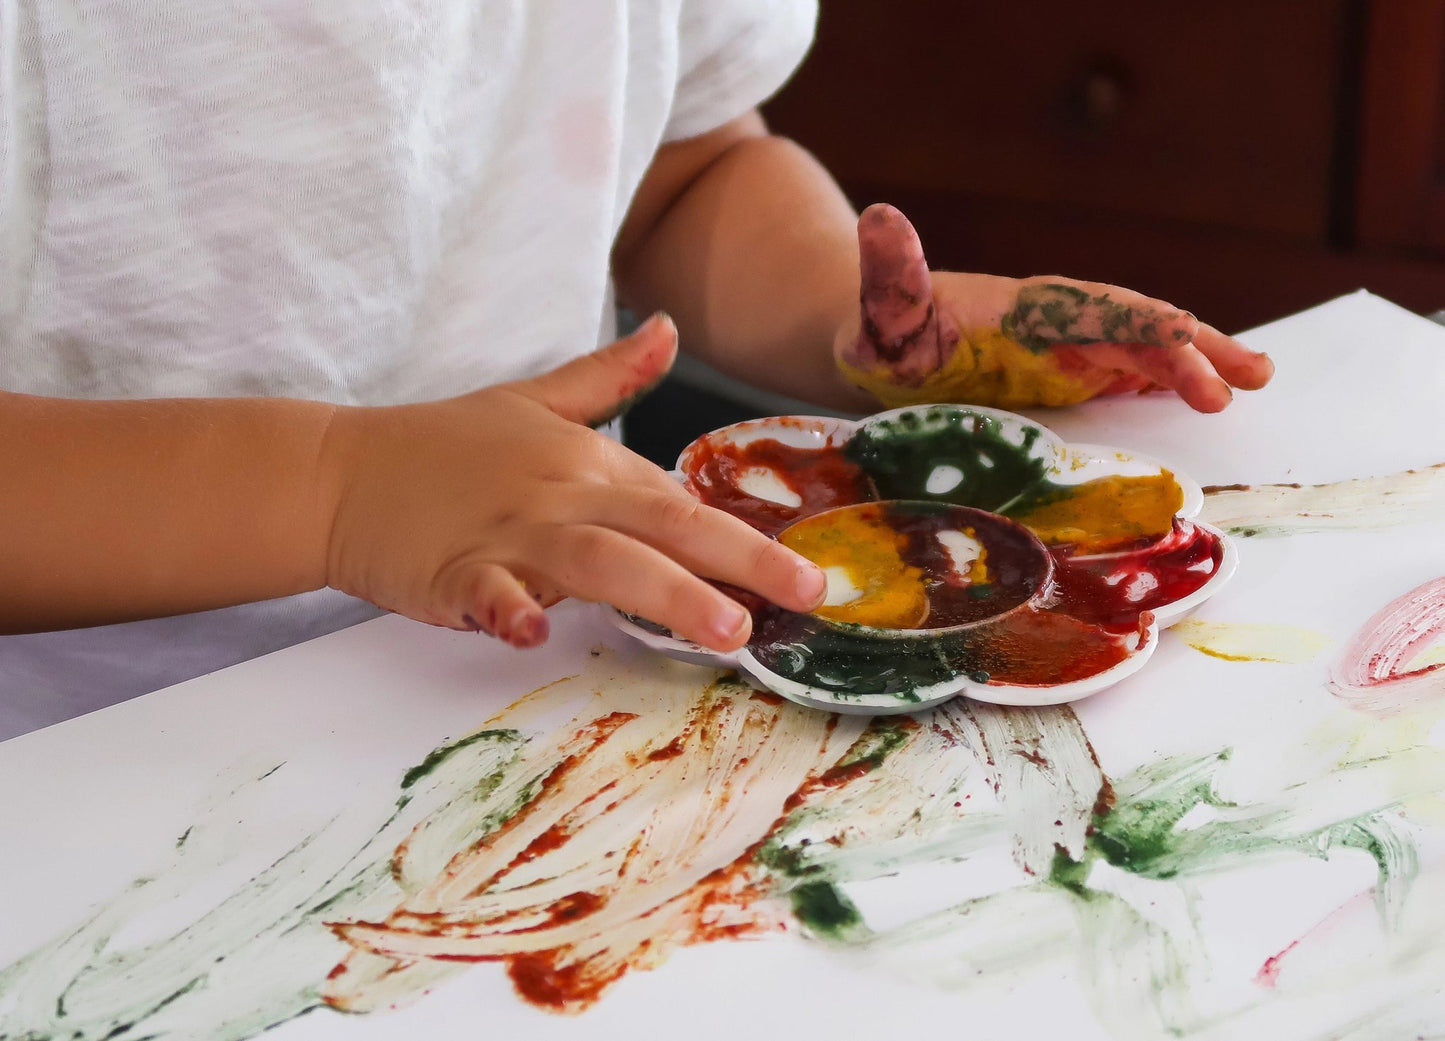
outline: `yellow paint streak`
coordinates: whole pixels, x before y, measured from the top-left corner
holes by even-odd
[[[1445,645],[1435,645],[1426,649],[1410,661],[1402,671],[1408,672],[1424,670],[1434,665],[1445,663]]]
[[[900,385],[885,364],[866,370],[840,360],[839,368],[847,380],[875,395],[887,407],[942,402],[964,402],[1008,409],[1036,406],[1062,406],[1076,404],[1096,396],[1116,381],[1119,374],[1103,369],[1072,370],[1064,366],[1054,351],[1035,353],[994,328],[965,330],[957,347],[942,368],[916,385]]]
[[[1210,656],[1230,661],[1264,662],[1288,664],[1298,664],[1312,661],[1330,646],[1330,638],[1322,633],[1301,627],[1273,624],[1220,623],[1186,620],[1178,623],[1169,630],[1195,649]]]
[[[1183,504],[1183,492],[1171,472],[1164,471],[1150,476],[1112,476],[1085,482],[1074,487],[1056,499],[1020,512],[1009,511],[1012,518],[1030,528],[1046,545],[1078,545],[1081,551],[1101,551],[1140,539],[1161,537],[1171,531],[1175,515]]]
[[[845,604],[819,607],[814,613],[829,620],[886,628],[915,628],[922,624],[929,610],[923,571],[905,562],[901,554],[907,543],[906,536],[887,525],[880,511],[872,505],[835,511],[806,519],[779,534],[779,541],[823,568],[841,568],[862,595]]]
[[[1445,725],[1445,699],[1425,701],[1407,706],[1387,716],[1368,716],[1348,710],[1330,718],[1310,735],[1310,744],[1323,749],[1332,749],[1338,767],[1375,762],[1400,764],[1385,775],[1389,795],[1399,799],[1401,812],[1410,819],[1430,827],[1445,827],[1445,788],[1433,786],[1429,779],[1440,774],[1445,755],[1438,743],[1438,728]]]

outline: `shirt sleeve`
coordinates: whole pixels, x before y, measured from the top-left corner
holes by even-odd
[[[798,66],[811,45],[818,11],[817,0],[684,0],[680,14],[678,83],[669,120],[664,133],[664,142],[697,136],[728,122],[766,100],[784,84]]]

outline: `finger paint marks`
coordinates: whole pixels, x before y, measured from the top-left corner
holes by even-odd
[[[1162,351],[1187,342],[1194,319],[1182,312],[1160,312],[1121,303],[1105,293],[1092,296],[1080,287],[1062,283],[1026,283],[997,328],[970,328],[960,331],[956,345],[936,347],[941,363],[935,369],[904,377],[890,352],[877,349],[846,352],[837,361],[844,378],[875,395],[887,408],[953,400],[1007,409],[1076,404],[1102,394],[1142,389],[1149,381],[1089,361],[1073,347],[1096,344],[1155,345]]]
[[[1391,714],[1428,700],[1445,697],[1445,662],[1427,658],[1428,664],[1414,664],[1423,655],[1429,655],[1445,633],[1445,577],[1425,583],[1392,601],[1370,618],[1347,644],[1331,668],[1330,690],[1355,708],[1378,714]]]
[[[1108,292],[1092,295],[1081,287],[1065,283],[1031,282],[1020,286],[1014,309],[1002,316],[1001,327],[1006,334],[1035,353],[1045,352],[1060,344],[1136,344],[1177,347],[1189,341],[1194,322],[1191,316],[1179,311],[1161,311],[1149,306],[1126,304],[1114,299]]]
[[[1200,518],[1237,535],[1245,537],[1273,537],[1329,531],[1364,531],[1400,525],[1445,519],[1445,462],[1430,467],[1382,476],[1308,486],[1292,484],[1214,486],[1205,489],[1206,503]]]
[[[846,747],[850,726],[727,681],[629,699],[637,709],[582,720],[529,746],[525,760],[539,772],[534,797],[491,834],[420,871],[408,869],[405,845],[397,850],[398,871],[418,880],[395,910],[381,919],[335,922],[336,933],[355,949],[330,977],[323,995],[335,1007],[358,1012],[387,1007],[416,995],[418,974],[430,979],[434,964],[502,961],[522,998],[555,1012],[575,1012],[587,1008],[630,969],[654,967],[676,946],[764,933],[781,928],[780,908],[768,908],[744,858],[819,764]]]
[[[1208,622],[1184,620],[1168,630],[1200,653],[1228,661],[1297,664],[1313,661],[1330,646],[1331,641],[1325,634],[1301,627],[1277,624]]]
[[[1263,788],[1227,783],[1230,753],[1156,761],[1111,783],[1069,708],[1012,709],[955,700],[930,713],[865,721],[802,709],[707,671],[642,656],[626,662],[605,651],[580,675],[533,692],[474,734],[440,747],[404,776],[396,806],[378,827],[338,820],[176,930],[138,944],[119,940],[229,861],[211,842],[218,833],[243,842],[228,806],[190,830],[171,869],[121,895],[73,931],[0,972],[0,1038],[249,1038],[298,1015],[381,1011],[410,1003],[477,960],[501,963],[521,1000],[549,1012],[584,1013],[630,972],[659,969],[679,945],[766,937],[787,929],[847,952],[865,969],[964,994],[990,981],[1015,982],[1043,969],[1079,981],[1102,1025],[1135,1038],[1254,1036],[1231,1027],[1269,1017],[1272,1005],[1211,1004],[1213,974],[1192,908],[1195,881],[1287,856],[1368,856],[1380,879],[1374,903],[1407,928],[1399,944],[1365,948],[1371,972],[1410,971],[1389,994],[1396,1008],[1416,1008],[1439,987],[1435,918],[1402,918],[1418,867],[1411,834],[1394,813],[1399,802],[1445,785],[1445,763],[1415,748],[1379,753]],[[856,882],[911,884],[912,869],[960,864],[1007,847],[1019,874],[988,889],[938,890],[933,907],[890,927],[871,924],[851,890]],[[1291,968],[1292,953],[1280,965],[1278,989],[1305,1020],[1298,1037],[1331,1035],[1352,1002],[1318,1002],[1321,987]],[[1330,958],[1354,953],[1329,944]]]
[[[915,381],[901,381],[896,370],[880,357],[865,367],[855,358],[841,357],[837,363],[845,380],[872,394],[885,406],[891,408],[946,400],[965,401],[980,405],[1008,409],[1047,406],[1059,407],[1080,403],[1107,391],[1118,382],[1118,373],[1088,365],[1062,352],[1034,353],[999,329],[976,328],[964,330],[955,346],[945,354],[942,366]]]

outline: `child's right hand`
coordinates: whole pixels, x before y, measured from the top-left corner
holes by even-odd
[[[610,418],[667,374],[676,352],[676,329],[660,315],[632,335],[542,376],[428,404],[337,409],[322,448],[321,470],[334,504],[326,574],[329,585],[411,617],[450,628],[485,630],[519,647],[544,642],[549,626],[541,606],[567,596],[608,603],[667,626],[687,638],[717,650],[733,650],[747,641],[751,623],[748,611],[702,579],[711,578],[746,588],[792,610],[809,610],[822,601],[826,581],[817,567],[735,518],[697,502],[662,470],[589,427]]]

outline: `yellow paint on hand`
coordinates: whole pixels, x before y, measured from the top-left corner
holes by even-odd
[[[875,395],[888,408],[939,402],[963,402],[1007,409],[1035,406],[1066,406],[1089,400],[1113,384],[1121,374],[1100,368],[1073,369],[1064,365],[1054,351],[1033,352],[997,329],[984,328],[964,331],[958,345],[943,366],[916,385],[901,385],[885,364],[866,370],[840,360],[839,367],[846,380]]]
[[[1170,630],[1195,649],[1210,656],[1230,661],[1241,661],[1298,664],[1312,661],[1330,646],[1330,638],[1323,633],[1300,627],[1274,624],[1220,623],[1185,620],[1174,625]]]
[[[1019,511],[1009,511],[1010,517],[1028,527],[1047,545],[1077,545],[1080,552],[1099,552],[1141,539],[1162,537],[1171,531],[1175,515],[1183,504],[1183,492],[1171,472],[1164,471],[1158,474],[1140,477],[1114,476],[1088,481],[1073,487],[1054,499]]]
[[[826,570],[840,569],[859,595],[845,603],[820,607],[813,613],[834,621],[886,628],[916,628],[924,622],[929,608],[922,570],[905,562],[901,555],[908,538],[888,525],[881,511],[872,504],[830,512],[800,521],[780,534],[779,541]]]

